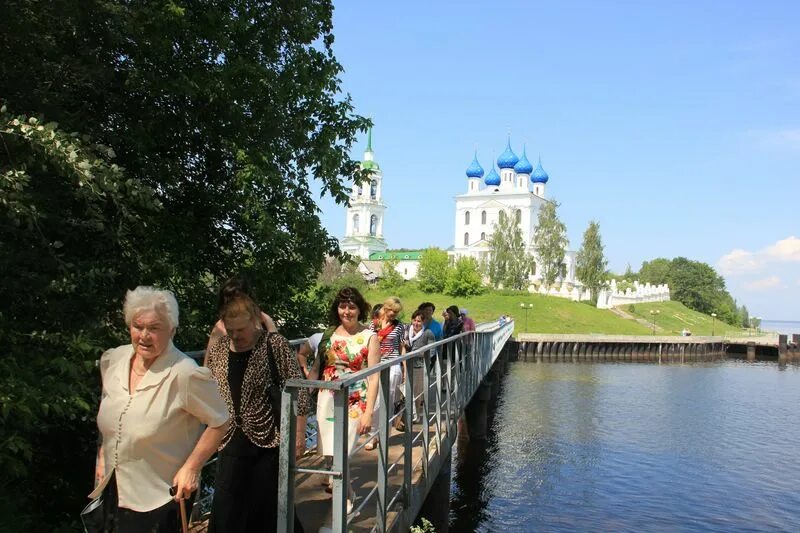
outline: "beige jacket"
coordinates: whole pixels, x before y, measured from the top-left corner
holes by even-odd
[[[119,507],[141,512],[150,511],[163,505],[171,499],[169,492],[173,478],[195,447],[205,425],[218,428],[229,419],[228,411],[219,393],[217,383],[207,368],[200,367],[190,358],[178,350],[171,343],[165,352],[156,359],[141,380],[133,394],[129,394],[130,360],[133,354],[133,345],[126,345],[104,352],[100,362],[103,390],[97,421],[103,442],[105,477],[89,497],[94,498],[100,495],[115,471],[119,497]]]

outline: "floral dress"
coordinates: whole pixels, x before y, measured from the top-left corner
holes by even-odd
[[[366,329],[356,334],[345,336],[334,333],[327,342],[325,349],[325,358],[322,373],[322,379],[326,381],[336,381],[367,367],[369,342],[374,332]],[[318,397],[317,414],[317,419],[319,427],[319,441],[324,455],[333,455],[335,413],[334,412],[334,396],[333,391],[321,390]],[[348,450],[352,449],[358,435],[357,431],[359,419],[366,409],[367,395],[367,380],[361,380],[349,386],[348,433]]]

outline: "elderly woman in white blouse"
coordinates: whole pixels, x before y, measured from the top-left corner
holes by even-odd
[[[129,531],[177,531],[180,523],[176,500],[181,504],[197,489],[201,467],[217,449],[229,425],[229,413],[209,369],[201,367],[174,346],[172,340],[178,325],[178,305],[172,293],[147,287],[139,287],[127,293],[124,308],[125,321],[130,331],[131,343],[106,351],[101,358],[102,397],[97,420],[102,439],[96,475],[98,484],[90,497],[104,496],[104,527],[122,533]]]

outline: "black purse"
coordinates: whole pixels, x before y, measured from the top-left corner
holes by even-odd
[[[270,367],[270,371],[272,379],[272,383],[267,388],[267,395],[273,411],[273,415],[276,419],[276,424],[280,425],[282,396],[282,381],[275,362],[273,356],[270,343],[269,338],[272,333],[268,333],[266,340],[267,357]]]
[[[118,494],[117,496],[115,473],[107,484],[100,496],[91,501],[80,513],[80,517],[85,533],[103,533],[114,530],[116,513],[116,509],[118,505]]]
[[[104,503],[104,495],[101,495],[90,502],[80,513],[80,517],[85,533],[101,533],[105,531],[106,517],[106,509]]]

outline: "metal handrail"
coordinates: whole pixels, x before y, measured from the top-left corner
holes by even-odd
[[[440,346],[448,345],[459,339],[469,336],[472,332],[463,332],[463,333],[429,344],[417,350],[398,356],[394,356],[390,359],[386,359],[377,364],[354,373],[343,379],[332,381],[297,379],[290,379],[285,382],[286,386],[305,388],[313,388],[323,390],[338,390],[343,389],[372,375],[403,362],[420,357],[423,352],[427,352]]]
[[[346,448],[348,428],[349,386],[377,374],[379,378],[379,400],[381,407],[378,428],[367,436],[366,442],[378,436],[377,484],[356,508],[358,512],[376,495],[377,514],[375,527],[379,532],[392,528],[400,521],[409,525],[436,475],[432,475],[446,458],[455,439],[456,423],[461,412],[477,389],[513,330],[513,320],[503,325],[495,323],[481,324],[477,332],[466,332],[385,361],[336,381],[291,379],[286,381],[282,397],[279,504],[279,530],[292,532],[294,516],[295,475],[302,472],[328,475],[333,478],[333,531],[346,531],[352,516],[348,517],[346,508],[349,483],[349,459],[363,447],[364,442],[349,453]],[[297,397],[299,389],[331,390],[334,396],[334,438],[333,464],[330,469],[298,468],[294,457]],[[413,365],[406,375],[405,390],[406,406],[404,411],[393,416],[389,414],[389,371],[394,366],[419,359],[424,361],[423,392],[415,397]],[[397,416],[404,416],[407,429],[404,433],[403,453],[398,460],[389,463],[388,444],[391,421]],[[412,448],[420,442],[424,450],[422,457],[422,487],[412,487]],[[398,469],[401,461],[405,464],[401,486],[389,497],[389,474]],[[412,419],[415,402],[422,396],[422,428],[414,433]],[[397,503],[403,504],[395,519],[390,524],[388,514]],[[447,349],[447,358],[440,357]]]

